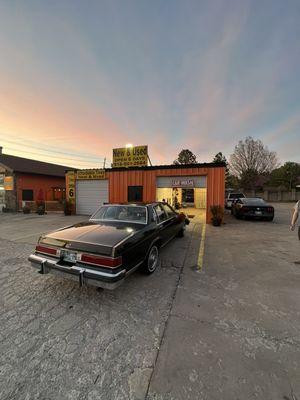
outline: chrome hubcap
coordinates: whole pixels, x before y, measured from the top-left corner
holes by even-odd
[[[157,266],[158,262],[158,249],[155,245],[150,251],[150,253],[148,259],[148,270],[151,272],[155,270]]]

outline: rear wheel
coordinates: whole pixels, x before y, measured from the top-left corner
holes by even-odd
[[[149,251],[149,252],[145,261],[143,265],[142,270],[145,274],[151,274],[155,271],[159,264],[159,249],[157,245],[153,245]]]
[[[183,228],[182,227],[178,233],[177,234],[178,239],[179,238],[183,238],[185,234],[185,229]]]
[[[272,220],[273,222],[274,216],[270,217],[267,217],[267,221],[271,222]]]

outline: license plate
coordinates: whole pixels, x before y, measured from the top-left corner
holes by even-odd
[[[260,211],[255,211],[255,215],[262,215],[262,212]]]
[[[76,252],[64,251],[63,252],[62,257],[64,261],[74,263],[76,263],[77,257],[77,256]]]

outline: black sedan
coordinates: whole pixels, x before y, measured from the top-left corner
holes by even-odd
[[[176,213],[167,203],[158,202],[144,205],[138,204],[110,204],[100,207],[87,222],[79,223],[53,232],[40,237],[34,253],[28,257],[33,267],[38,268],[41,274],[54,273],[77,281],[81,285],[92,285],[104,288],[113,289],[121,284],[125,277],[139,267],[147,274],[153,273],[159,264],[159,249],[175,237],[184,237],[185,225],[189,222],[185,215]]]
[[[232,214],[238,219],[242,218],[247,219],[263,219],[271,222],[274,218],[274,208],[266,203],[263,199],[259,198],[242,198],[235,201],[232,205]]]

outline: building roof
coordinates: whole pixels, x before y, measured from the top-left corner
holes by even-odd
[[[138,170],[148,170],[169,169],[178,169],[199,168],[211,168],[226,167],[226,164],[223,162],[212,162],[210,163],[205,163],[183,164],[161,165],[156,166],[152,166],[132,167],[122,167],[110,168],[106,168],[106,171],[117,171]]]
[[[61,177],[65,177],[65,170],[72,170],[72,168],[70,167],[49,163],[30,159],[4,154],[0,154],[0,163],[7,167],[15,172],[35,174],[52,176]]]

